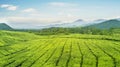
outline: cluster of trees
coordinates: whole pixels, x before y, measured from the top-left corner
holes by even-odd
[[[48,28],[40,30],[31,30],[27,31],[30,32],[40,35],[49,35],[62,34],[67,34],[65,35],[70,34],[72,33],[73,35],[74,33],[81,34],[90,34],[97,35],[95,34],[100,35],[111,35],[115,33],[119,33],[120,35],[120,32],[117,31],[120,31],[119,27],[118,29],[114,28],[106,29],[100,29],[89,27],[82,27],[68,28],[54,27],[51,28]]]

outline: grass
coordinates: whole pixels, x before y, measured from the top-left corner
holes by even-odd
[[[44,36],[36,35],[31,33],[23,32],[5,31],[0,31],[0,67],[120,67],[120,36],[119,34],[110,36],[106,35],[95,35],[79,34],[61,35],[54,35]]]

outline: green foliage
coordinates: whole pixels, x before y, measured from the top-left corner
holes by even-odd
[[[17,32],[5,31],[0,31],[0,46],[4,46],[5,44],[5,46],[15,44],[16,43],[25,42],[34,38],[38,38],[36,35],[28,33]]]
[[[83,27],[69,28],[62,28],[58,27],[54,27],[52,28],[48,28],[40,30],[32,31],[34,30],[29,30],[26,32],[34,33],[38,35],[53,35],[64,34],[68,35],[69,34],[87,34],[100,35],[107,35],[120,34],[119,29],[120,31],[120,28],[116,28],[104,29],[99,29],[92,27]]]
[[[40,36],[30,33],[23,32],[5,31],[0,31],[0,67],[119,67],[120,65],[120,36],[119,34],[111,35],[92,35],[91,33],[85,34],[71,34],[67,35],[61,34],[63,35],[48,35],[44,36],[38,35]],[[62,28],[59,33],[63,33],[64,30]],[[112,29],[112,31],[118,31],[118,29]],[[53,30],[52,31],[58,31],[58,29],[57,29]],[[10,44],[8,45],[3,45],[5,44]],[[86,31],[89,32],[91,31]]]

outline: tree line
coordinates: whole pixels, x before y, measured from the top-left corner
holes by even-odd
[[[91,27],[81,27],[69,28],[55,27],[50,27],[52,28],[47,28],[39,30],[27,30],[27,32],[34,33],[38,35],[50,35],[63,34],[67,34],[65,35],[72,34],[87,34],[100,35],[109,35],[116,34],[120,34],[119,30],[120,32],[120,28],[116,28],[104,29],[99,29]]]

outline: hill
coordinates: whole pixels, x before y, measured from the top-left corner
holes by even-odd
[[[113,35],[110,36],[106,35],[97,35],[79,34],[61,35],[53,35],[45,36],[37,35],[29,33],[24,32],[8,31],[0,31],[0,67],[119,67],[120,65],[120,50],[119,52],[120,44],[120,39],[119,37],[120,35],[117,36]]]
[[[4,23],[0,23],[0,30],[12,30],[12,28],[8,25]]]
[[[95,24],[88,26],[86,27],[89,27],[101,29],[105,29],[116,28],[120,28],[120,21],[116,19],[111,20],[105,21],[101,23]]]

